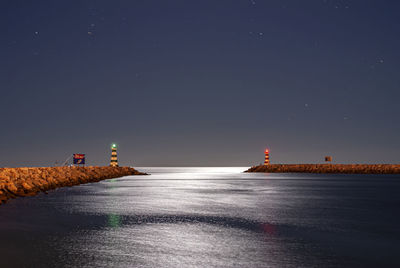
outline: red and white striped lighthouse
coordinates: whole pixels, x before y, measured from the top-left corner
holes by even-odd
[[[269,165],[270,163],[269,155],[269,151],[267,148],[265,151],[265,158],[264,165]]]

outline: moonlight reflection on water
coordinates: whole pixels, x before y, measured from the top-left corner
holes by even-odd
[[[400,179],[395,176],[277,174],[241,173],[247,168],[140,168],[153,175],[144,177],[126,177],[52,191],[48,194],[14,200],[0,208],[1,236],[0,248],[4,253],[4,263],[14,266],[34,265],[52,267],[57,266],[78,267],[287,267],[390,266],[398,263],[397,253],[399,237],[396,212],[399,202]]]

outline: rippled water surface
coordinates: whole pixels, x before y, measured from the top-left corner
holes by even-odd
[[[359,175],[273,174],[241,173],[247,168],[138,168],[152,174],[151,176],[131,176],[90,184],[60,189],[33,197],[16,199],[0,207],[0,245],[1,267],[400,267],[400,176]]]

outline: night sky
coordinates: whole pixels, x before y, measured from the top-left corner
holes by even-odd
[[[247,166],[263,162],[263,150],[267,147],[271,150],[271,163],[321,163],[325,155],[332,155],[335,163],[400,163],[400,105],[400,1],[364,0],[252,0],[154,0],[32,1],[2,0],[0,6],[0,123],[0,166],[49,166],[62,163],[71,153],[86,153],[88,164],[105,165],[109,164],[110,143],[117,142],[120,164],[139,166]]]

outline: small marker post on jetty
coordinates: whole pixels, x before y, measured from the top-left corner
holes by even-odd
[[[117,148],[116,144],[112,144],[111,148],[112,150],[111,157],[110,166],[113,167],[118,167],[117,152]]]
[[[267,148],[265,151],[265,157],[264,166],[269,165],[270,164],[269,155],[269,151]]]

